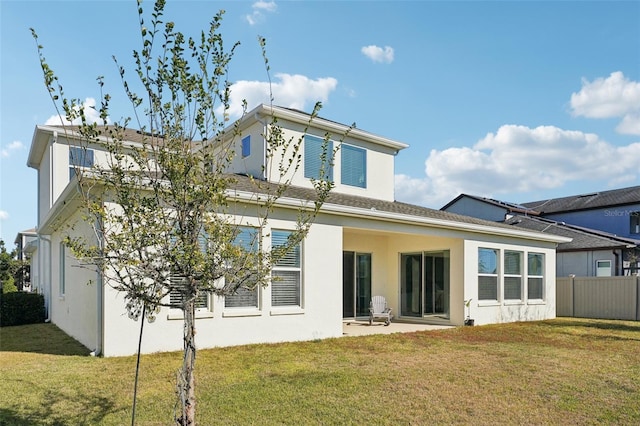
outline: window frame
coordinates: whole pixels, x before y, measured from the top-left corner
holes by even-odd
[[[366,189],[367,187],[367,150],[363,148],[346,144],[342,144],[340,149],[341,155],[341,184]],[[357,163],[357,167],[353,166]]]
[[[629,219],[630,225],[630,234],[631,234],[635,235],[640,234],[640,211],[634,211],[630,213],[629,212],[630,221]]]
[[[271,306],[276,309],[291,308],[303,309],[303,245],[300,241],[296,247],[291,250],[284,258],[274,264],[271,271]],[[277,300],[280,285],[278,280],[273,278],[285,276],[297,275],[296,292],[294,303],[284,303]],[[271,250],[281,245],[274,245],[274,237],[279,234],[286,234],[284,241],[295,231],[281,229],[271,229]],[[285,264],[291,261],[291,256],[297,256],[293,265]],[[287,283],[284,283],[282,291],[286,292],[286,287]],[[286,293],[283,298],[287,297]]]
[[[242,158],[245,158],[251,155],[251,137],[252,136],[248,135],[247,136],[241,139],[241,154]]]
[[[325,140],[319,137],[308,134],[304,136],[304,177],[317,180],[321,179],[320,173],[322,166],[323,145],[325,144]],[[324,178],[332,182],[334,181],[333,174],[334,167],[332,161],[331,156],[333,152],[333,141],[328,140],[326,144],[326,152],[325,159],[326,163],[324,172],[325,172]]]
[[[79,146],[69,146],[68,160],[69,162],[69,178],[72,179],[76,174],[76,169],[79,168],[84,169],[88,169],[93,167],[95,163],[95,154],[93,149],[91,149]]]
[[[223,302],[225,310],[259,310],[261,305],[259,286],[257,284],[254,289],[250,290],[243,287],[239,287],[235,295],[226,295]],[[259,239],[261,238],[260,229],[261,228],[248,226],[239,226],[238,228],[240,231],[234,240],[234,245],[239,245],[248,251],[251,249],[256,251],[260,249]],[[255,300],[255,304],[242,304],[243,300],[248,297]],[[244,231],[249,231],[248,241],[241,236],[245,236]],[[227,301],[231,301],[236,306],[227,306]],[[254,295],[249,295],[249,293],[254,293]]]
[[[595,260],[595,276],[598,277],[608,277],[613,276],[612,271],[612,263],[611,259],[597,259],[599,260]],[[608,263],[608,275],[601,275],[599,274],[599,270],[601,269],[599,265],[601,263]]]
[[[478,298],[479,302],[498,302],[500,295],[499,286],[500,258],[500,249],[484,247],[478,247],[478,261],[477,265],[478,287]],[[483,267],[481,264],[482,257],[481,252],[485,251],[489,253],[489,251],[494,253],[495,268],[493,272],[483,272]],[[495,285],[495,298],[487,298],[481,296],[481,284],[483,284],[481,278],[491,278],[493,282],[492,285]],[[486,281],[484,284],[487,285]]]
[[[509,249],[502,250],[503,266],[503,283],[502,287],[503,299],[505,301],[523,301],[523,262],[524,252],[522,251]],[[517,266],[519,273],[510,272],[508,267],[507,256],[514,254],[518,255],[518,261]],[[517,282],[517,289],[518,297],[511,296],[511,291],[516,289],[516,287],[512,288],[510,287]]]
[[[203,314],[201,313],[211,312],[213,308],[211,298],[211,293],[207,292],[203,292],[198,295],[198,299],[196,301],[196,313]],[[174,286],[170,281],[183,280],[187,281],[185,277],[170,271],[168,279],[170,284]],[[181,293],[178,291],[170,291],[168,296],[169,298],[169,302],[172,306],[174,304],[172,298],[181,297]],[[205,236],[201,235],[199,237],[199,242],[202,250],[205,250],[206,240]],[[177,311],[181,309],[177,308],[173,308],[169,309],[172,311]]]
[[[545,271],[546,263],[545,253],[533,252],[527,252],[527,300],[545,300]],[[532,256],[540,256],[541,260],[540,269],[540,274],[531,273],[530,263]],[[532,290],[531,280],[540,280],[540,297],[534,297],[538,295],[537,294],[532,297],[531,288]]]

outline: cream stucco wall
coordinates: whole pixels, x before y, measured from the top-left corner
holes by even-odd
[[[61,249],[61,243],[70,230],[65,227],[54,232],[51,236],[51,302],[50,313],[51,321],[68,334],[90,349],[94,350],[99,347],[98,326],[99,275],[94,267],[80,264],[74,256],[69,248]],[[90,239],[92,234],[87,223],[83,221],[79,212],[72,216],[68,223],[73,225],[73,232],[77,235],[82,235]],[[61,290],[61,281],[64,277],[64,295]],[[62,249],[64,253],[64,265],[61,260]],[[64,274],[60,270],[64,266]]]
[[[471,316],[477,325],[496,323],[550,319],[555,318],[556,312],[555,273],[555,247],[538,243],[538,245],[514,242],[505,243],[494,237],[489,239],[481,240],[466,240],[464,244],[465,258],[464,270],[465,284],[464,299],[472,299],[471,305]],[[523,292],[521,301],[504,300],[502,294],[503,273],[501,267],[498,268],[498,301],[478,301],[478,248],[491,248],[500,250],[500,258],[502,259],[504,250],[511,250],[522,251],[524,255],[525,271],[523,271]],[[528,252],[543,253],[545,262],[544,271],[544,295],[542,300],[527,300],[526,261]]]
[[[342,336],[341,262],[342,232],[340,227],[315,222],[303,244],[302,308],[271,307],[271,288],[267,287],[259,290],[260,308],[256,310],[241,310],[225,308],[223,298],[210,296],[210,309],[198,311],[196,344],[200,348],[258,343],[266,343],[318,339]],[[128,318],[122,296],[106,285],[104,301],[104,356],[129,355],[135,353],[140,323]],[[145,325],[142,349],[144,353],[181,350],[183,325],[181,313],[163,308],[153,323]],[[292,229],[292,222],[283,215],[284,219],[273,219],[269,221],[269,229]]]

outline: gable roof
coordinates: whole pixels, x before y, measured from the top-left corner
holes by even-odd
[[[640,204],[640,185],[626,188],[604,191],[545,200],[523,203],[526,208],[532,209],[544,214],[594,209],[611,206],[617,206],[633,204]]]
[[[440,210],[444,211],[456,203],[463,198],[467,198],[498,207],[505,209],[507,212],[522,213],[537,215],[537,212],[529,208],[522,205],[489,198],[476,196],[462,193],[444,206]]]
[[[634,248],[640,245],[640,241],[617,236],[613,234],[591,229],[576,226],[543,218],[518,215],[506,220],[505,224],[521,228],[567,237],[573,241],[560,243],[557,248],[557,252],[562,252],[603,249],[630,248]]]

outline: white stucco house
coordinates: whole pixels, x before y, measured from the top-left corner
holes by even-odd
[[[233,305],[214,295],[201,302],[197,315],[197,343],[199,348],[269,342],[310,340],[341,336],[344,319],[367,318],[371,296],[384,295],[397,320],[462,325],[466,316],[464,300],[472,299],[469,312],[477,325],[555,318],[555,248],[567,238],[394,201],[394,157],[406,144],[353,128],[337,153],[331,174],[336,186],[288,269],[295,285],[294,296],[284,301],[270,286],[256,290],[256,296]],[[78,141],[55,126],[36,126],[27,164],[38,171],[38,244],[33,256],[33,288],[45,295],[48,318],[65,332],[106,357],[135,354],[139,325],[128,318],[122,298],[97,271],[79,267],[61,242],[68,230],[65,224],[75,223],[74,232],[83,232],[82,214],[78,210],[76,180],[69,160]],[[241,119],[236,158],[229,172],[238,174],[237,203],[242,203],[246,174],[269,181],[270,176],[264,176],[264,122],[273,114],[288,136],[300,137],[310,115],[296,110],[260,105]],[[290,189],[280,201],[269,223],[271,235],[292,228],[300,198],[308,197],[317,165],[319,144],[325,133],[342,134],[348,126],[318,117],[304,135],[303,162]],[[143,352],[182,350],[182,315],[165,308],[145,329]],[[99,141],[89,147],[81,165],[89,167],[107,156]],[[136,131],[127,132],[135,143]]]

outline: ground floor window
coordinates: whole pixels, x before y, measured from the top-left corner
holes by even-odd
[[[544,253],[528,253],[527,272],[527,286],[528,290],[527,295],[528,299],[543,299],[544,295]]]
[[[301,243],[298,243],[283,257],[272,267],[272,282],[271,286],[272,302],[272,306],[301,306],[302,263],[301,261],[302,253]],[[288,239],[292,232],[283,230],[273,230],[271,234],[272,246],[272,250],[286,245]]]
[[[611,260],[597,260],[596,263],[596,276],[601,277],[608,276],[612,276]]]
[[[523,264],[522,266],[523,253],[518,251],[504,250],[504,300],[522,300],[522,274]]]
[[[545,278],[544,274],[545,266],[545,254],[541,253],[510,250],[503,250],[492,248],[478,248],[478,301],[522,301],[525,294],[528,299],[544,299]]]
[[[181,289],[187,287],[187,280],[185,277],[178,274],[172,273],[169,278],[171,287],[170,296],[170,302],[171,306],[176,308],[182,305],[183,301],[183,292]],[[195,306],[197,310],[209,310],[209,294],[201,291],[196,300]]]
[[[258,308],[258,303],[259,287],[255,281],[239,287],[234,294],[225,296],[224,300],[225,308]],[[247,252],[256,253],[259,248],[259,239],[260,237],[258,228],[248,227],[238,227],[238,231],[234,241],[234,245],[239,247]]]
[[[493,300],[494,302],[498,300],[498,249],[483,248],[479,248],[478,255],[478,299],[481,301]]]

